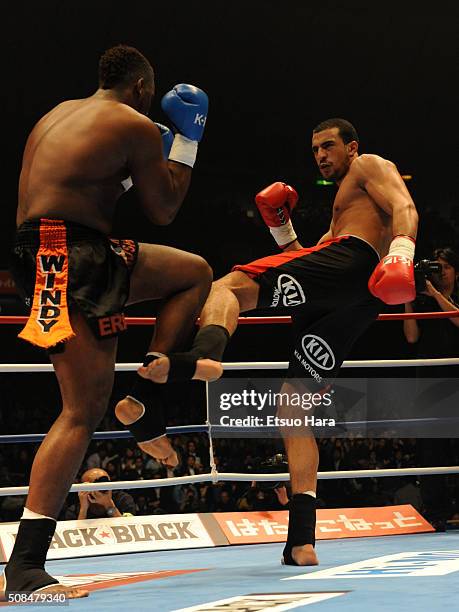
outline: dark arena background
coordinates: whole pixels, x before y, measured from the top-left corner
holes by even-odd
[[[323,184],[310,149],[313,126],[330,117],[343,117],[354,124],[360,136],[360,153],[375,153],[396,163],[420,214],[416,259],[432,258],[434,249],[449,246],[459,254],[459,197],[458,174],[459,128],[459,4],[453,0],[436,3],[402,2],[267,0],[199,1],[52,1],[7,3],[3,12],[2,110],[3,188],[0,234],[0,316],[27,314],[7,275],[10,249],[14,238],[18,180],[25,141],[36,121],[63,100],[88,97],[97,89],[97,66],[101,53],[120,42],[139,48],[155,69],[156,93],[149,117],[168,125],[160,106],[161,97],[177,83],[192,83],[209,95],[209,114],[188,194],[173,224],[155,227],[142,213],[134,188],[120,198],[112,236],[176,247],[205,257],[218,279],[234,266],[278,251],[254,204],[254,195],[275,180],[295,186],[300,198],[292,219],[302,245],[313,246],[328,229],[336,186]],[[318,496],[322,508],[368,507],[410,502],[439,531],[459,526],[459,483],[456,474],[422,483],[422,478],[387,478],[320,482]],[[426,452],[415,439],[393,438],[389,440],[321,440],[321,470],[459,465],[458,439],[442,439],[441,451]],[[279,500],[271,490],[247,491],[251,483],[172,487],[160,496],[154,489],[132,490],[136,515],[279,509]],[[108,468],[113,481],[192,475],[209,471],[208,435],[175,436],[173,440],[182,462],[174,474],[140,453],[132,439],[92,442],[80,473],[89,465]],[[60,411],[60,398],[54,374],[0,373],[0,435],[46,432]],[[290,325],[248,325],[239,327],[226,351],[224,361],[286,361],[289,357]],[[405,341],[402,321],[376,322],[356,343],[347,359],[405,359],[418,357],[416,346]],[[214,440],[217,468],[227,472],[259,472],[264,461],[280,449],[274,440]],[[167,399],[171,426],[205,422],[206,414],[203,384],[178,384]],[[1,444],[0,449],[0,487],[27,485],[37,444]],[[19,325],[0,325],[2,363],[47,363],[46,354],[17,339]],[[117,362],[139,362],[145,354],[152,328],[138,325],[120,337]],[[119,373],[116,378],[109,409],[98,430],[120,430],[112,407],[129,390],[133,373]],[[0,497],[0,521],[18,521],[21,515],[24,497]],[[127,316],[155,316],[159,305],[151,302],[128,308]],[[158,605],[155,609],[170,610],[202,602],[189,594],[184,601]],[[59,519],[75,518],[76,493],[70,495]],[[455,344],[446,357],[459,357],[459,329],[448,322]],[[214,564],[210,556],[196,563],[187,550],[190,571]],[[391,377],[418,376],[415,368],[393,368]],[[243,593],[259,593],[273,586],[252,582]],[[206,597],[209,602],[236,594],[225,588]],[[313,591],[338,588],[318,579]],[[358,551],[346,563],[377,555]],[[384,313],[404,312],[403,306],[385,307]],[[372,593],[368,609],[376,610],[377,593]],[[441,344],[432,348],[432,356],[443,357]],[[444,376],[458,379],[456,364]],[[53,573],[79,572],[67,565]],[[447,541],[430,547],[459,548]],[[165,556],[160,568],[176,567]],[[253,563],[262,566],[262,552]],[[386,546],[384,554],[398,553]],[[335,604],[320,604],[328,611]],[[308,591],[301,581],[297,590]]]

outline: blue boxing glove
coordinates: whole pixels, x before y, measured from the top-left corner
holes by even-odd
[[[194,86],[186,84],[179,84],[164,96],[161,102],[162,109],[167,115],[177,130],[169,157],[172,160],[193,167],[196,158],[198,143],[202,138],[208,111],[208,97],[202,90]]]
[[[159,123],[155,123],[159,129],[162,137],[163,149],[163,154],[166,160],[168,159],[172,145],[174,140],[174,136],[172,132],[168,127],[163,125]]]
[[[176,86],[162,98],[161,105],[162,109],[170,119],[178,132],[190,140],[199,142],[202,138],[208,111],[208,98],[204,91],[194,86],[186,84],[180,84]]]

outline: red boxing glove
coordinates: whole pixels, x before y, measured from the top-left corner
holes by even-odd
[[[394,305],[401,304],[413,301],[416,295],[413,262],[415,243],[414,239],[408,236],[396,236],[391,243],[388,255],[383,258],[376,267],[371,276],[368,282],[369,291],[375,296],[387,304]]]
[[[291,212],[298,202],[298,194],[294,188],[281,182],[275,182],[257,194],[255,200],[257,206],[263,219],[277,243],[281,247],[286,246],[297,238],[290,219]]]

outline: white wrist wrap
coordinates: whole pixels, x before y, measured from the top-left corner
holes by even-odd
[[[270,231],[277,244],[281,247],[290,243],[296,240],[297,236],[290,219],[286,224],[278,227],[269,227]]]
[[[405,257],[411,260],[415,259],[414,258],[415,248],[415,243],[413,239],[407,236],[396,236],[392,241],[390,245],[388,255],[392,256],[396,256]]]
[[[169,155],[169,160],[176,161],[193,168],[197,155],[198,143],[197,141],[191,140],[181,134],[176,133]]]

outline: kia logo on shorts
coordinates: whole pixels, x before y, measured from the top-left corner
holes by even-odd
[[[278,290],[283,297],[283,305],[287,307],[290,306],[295,306],[303,304],[306,300],[302,287],[295,278],[287,274],[282,274],[278,277],[277,286]]]
[[[314,365],[324,370],[332,370],[335,365],[335,358],[332,350],[328,344],[321,338],[312,334],[306,334],[302,340],[302,347],[305,354],[308,359],[313,362]]]

